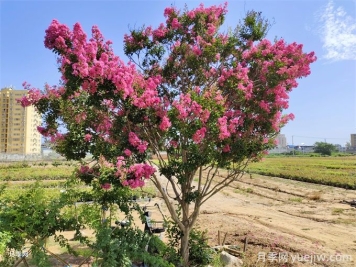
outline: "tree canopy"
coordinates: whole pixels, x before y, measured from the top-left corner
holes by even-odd
[[[314,145],[314,151],[315,153],[319,153],[323,155],[329,155],[329,157],[332,153],[332,152],[336,151],[336,149],[335,145],[325,142],[316,142]]]
[[[284,125],[293,118],[293,114],[282,114],[283,110],[288,108],[288,94],[298,85],[296,79],[310,75],[309,65],[316,60],[314,53],[304,53],[301,44],[294,43],[288,44],[282,39],[272,42],[264,38],[269,26],[259,12],[249,11],[236,29],[225,33],[219,31],[227,11],[226,5],[206,7],[202,4],[194,9],[181,11],[171,6],[164,10],[165,21],[155,28],[150,26],[132,30],[124,38],[124,50],[130,61],[126,64],[114,54],[110,41],[105,41],[97,26],[92,27],[92,36],[89,40],[78,22],[72,30],[54,19],[46,31],[45,46],[58,55],[59,69],[62,74],[62,84],[58,86],[46,86],[44,91],[29,87],[29,96],[21,100],[24,107],[33,104],[44,117],[44,123],[39,131],[54,142],[56,151],[70,159],[80,160],[90,153],[115,173],[108,178],[100,178],[100,168],[94,171],[83,165],[81,173],[90,173],[86,177],[86,183],[98,182],[107,186],[129,186],[133,188],[143,186],[146,179],[151,179],[162,195],[172,217],[181,231],[181,253],[186,266],[189,258],[188,238],[203,203],[239,177],[248,163],[259,159],[266,151],[274,146],[274,139]],[[152,161],[148,155],[155,155],[159,161]],[[167,184],[172,192],[172,197],[165,188]],[[162,151],[169,157],[164,160]],[[179,212],[172,203],[178,204]],[[67,130],[61,132],[61,126]]]

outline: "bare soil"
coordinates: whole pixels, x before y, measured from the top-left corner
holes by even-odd
[[[245,175],[242,179],[213,197],[203,206],[197,224],[202,229],[206,229],[210,245],[218,245],[218,231],[220,231],[220,244],[226,235],[225,244],[238,245],[243,248],[245,239],[247,236],[247,248],[244,261],[247,266],[356,266],[356,209],[347,204],[341,202],[356,199],[356,191],[338,188],[258,175]],[[312,256],[313,265],[307,257],[312,255],[324,255],[327,261],[317,260],[316,256]],[[283,253],[288,253],[289,257],[287,261],[282,257]]]

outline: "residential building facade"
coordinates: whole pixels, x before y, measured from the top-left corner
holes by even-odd
[[[35,110],[33,106],[23,108],[16,100],[26,95],[28,91],[26,90],[15,90],[11,88],[3,88],[0,92],[0,153],[15,154],[41,154],[41,136],[36,127],[41,124],[41,117]]]
[[[351,141],[350,139],[351,143],[351,147],[356,148],[356,134],[351,134]]]
[[[286,148],[287,146],[287,142],[286,138],[284,134],[279,134],[276,139],[278,142],[277,147],[280,148]]]

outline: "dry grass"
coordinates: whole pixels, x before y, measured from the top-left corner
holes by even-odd
[[[315,201],[319,201],[322,200],[322,196],[323,192],[321,191],[315,191],[311,192],[306,195],[307,199]]]

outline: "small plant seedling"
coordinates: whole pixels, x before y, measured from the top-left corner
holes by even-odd
[[[339,215],[343,213],[344,211],[344,209],[340,208],[333,208],[332,211],[332,215]]]
[[[302,202],[302,198],[298,197],[294,197],[296,198],[289,198],[289,201],[294,202],[302,203],[300,202]]]

